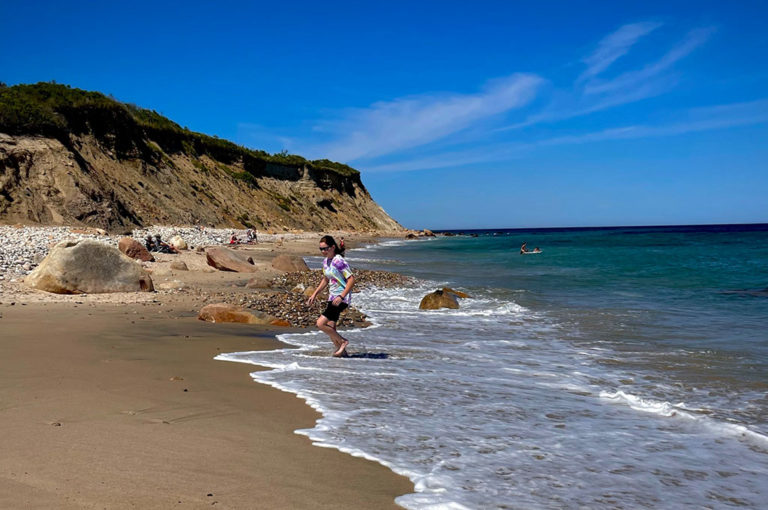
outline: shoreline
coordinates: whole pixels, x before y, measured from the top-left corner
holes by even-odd
[[[217,505],[225,508],[278,507],[357,508],[398,508],[394,498],[414,490],[412,482],[380,464],[351,456],[338,450],[317,447],[295,430],[313,427],[321,415],[300,398],[251,379],[250,372],[267,369],[250,365],[238,370],[233,363],[212,359],[220,353],[290,347],[277,339],[277,335],[304,329],[205,323],[195,317],[208,292],[232,288],[238,281],[255,277],[262,281],[276,274],[265,266],[250,274],[201,271],[197,265],[188,272],[164,271],[174,256],[168,254],[155,263],[152,278],[178,280],[196,292],[164,291],[142,295],[54,295],[23,289],[21,284],[4,281],[0,287],[0,323],[4,335],[0,345],[0,401],[4,402],[0,431],[7,444],[0,474],[0,506],[75,508],[96,506],[164,508],[173,505],[188,508]],[[257,266],[279,253],[301,253],[317,246],[315,236],[283,243],[263,243]],[[349,243],[355,234],[344,234]],[[200,255],[187,253],[193,260]]]

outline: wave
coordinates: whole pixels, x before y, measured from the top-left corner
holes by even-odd
[[[600,398],[614,402],[624,404],[634,410],[658,415],[667,418],[675,418],[702,428],[710,432],[746,441],[757,446],[764,448],[768,447],[768,436],[754,431],[741,424],[723,422],[695,412],[704,409],[690,409],[683,403],[674,404],[641,397],[619,390],[614,392],[603,391],[599,393]]]

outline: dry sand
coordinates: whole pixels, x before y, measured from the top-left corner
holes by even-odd
[[[74,296],[54,296],[6,284],[0,298],[0,508],[232,508],[391,508],[397,495],[414,491],[411,482],[379,465],[329,449],[313,447],[307,438],[294,434],[295,429],[312,427],[319,415],[293,395],[253,382],[248,373],[256,367],[212,360],[217,353],[276,348],[275,330],[243,325],[210,324],[195,319],[207,289],[219,289],[255,275],[203,271],[198,255],[190,252],[180,256],[163,256],[152,272],[156,284],[164,278],[181,281],[195,292]],[[316,238],[277,245],[264,244],[253,250],[259,278],[269,279],[274,274],[268,261],[278,253],[316,254]],[[165,271],[164,265],[184,257],[193,271]]]

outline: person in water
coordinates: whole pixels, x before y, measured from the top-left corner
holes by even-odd
[[[316,289],[307,301],[307,305],[312,305],[318,295],[325,287],[329,285],[329,296],[326,308],[318,318],[316,324],[319,329],[328,335],[336,348],[333,354],[334,357],[347,357],[346,348],[350,342],[337,332],[336,327],[341,312],[348,307],[351,302],[351,293],[355,280],[349,265],[343,257],[344,249],[339,247],[332,236],[326,235],[321,238],[319,248],[325,258],[323,262],[323,276]]]
[[[523,254],[528,252],[527,247],[527,243],[525,242],[523,242],[521,247],[520,249],[520,253]]]

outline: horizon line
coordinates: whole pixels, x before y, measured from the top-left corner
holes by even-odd
[[[757,222],[753,223],[713,223],[691,224],[665,224],[643,225],[581,226],[536,227],[474,228],[467,228],[429,229],[435,233],[450,232],[467,232],[490,231],[508,231],[531,230],[584,230],[615,229],[630,228],[634,229],[649,228],[672,228],[695,227],[721,227],[748,226],[750,227],[763,226],[768,229],[768,222]]]

